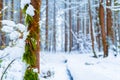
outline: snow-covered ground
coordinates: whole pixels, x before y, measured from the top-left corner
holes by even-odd
[[[42,52],[41,55],[41,76],[40,74],[41,80],[120,80],[120,75],[119,77],[120,71],[120,56],[115,57],[111,54],[108,58],[101,58],[103,57],[97,58],[98,59],[92,57],[93,54],[80,54],[75,52],[69,53],[48,53]]]
[[[120,80],[120,75],[119,77],[120,71],[120,56],[114,57],[113,53],[112,55],[111,53],[108,58],[104,58],[100,57],[99,58],[95,58],[91,57],[94,55],[92,53],[82,54],[81,54],[78,52],[65,53],[63,52],[54,53],[48,52],[41,52],[40,59],[40,67],[41,71],[39,76],[40,78],[40,80]],[[3,80],[23,80],[23,77],[25,69],[25,65],[22,61],[20,52],[21,53],[23,53],[23,48],[20,48],[18,44],[16,47],[12,47],[12,48],[9,47],[3,50],[0,50],[0,52],[1,54],[6,51],[6,54],[0,56],[6,56],[5,59],[4,57],[2,62],[0,62],[0,77],[1,77],[6,68],[10,62],[14,59],[16,59],[10,66],[3,77]],[[8,53],[10,55],[7,55],[6,57],[7,51],[8,52],[10,52],[10,54]]]

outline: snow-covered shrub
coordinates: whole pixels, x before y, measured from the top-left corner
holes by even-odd
[[[2,24],[3,26],[1,30],[8,36],[10,40],[10,44],[8,45],[12,46],[15,45],[17,40],[22,37],[23,37],[24,32],[26,31],[26,27],[22,24],[21,23],[15,24],[15,22],[14,21],[6,20],[2,20]]]
[[[23,79],[23,75],[22,71],[24,71],[23,68],[24,70],[23,66],[24,64],[22,62],[21,58],[24,52],[24,50],[25,40],[28,33],[27,30],[27,26],[26,28],[23,24],[19,23],[17,25],[14,21],[6,20],[2,20],[1,23],[2,21],[2,26],[3,26],[1,30],[6,34],[4,35],[7,35],[10,40],[10,41],[8,46],[2,50],[0,50],[0,60],[2,60],[2,63],[0,65],[0,79],[2,74],[3,75],[4,75],[3,78],[3,80],[23,80],[22,77]],[[3,73],[9,64],[10,62],[11,61],[15,59],[16,59],[16,61],[10,65],[5,74],[5,75],[3,74]],[[12,74],[16,72],[18,74]]]
[[[75,46],[72,48],[77,49],[78,46],[77,45],[79,45],[79,51],[82,53],[88,52],[92,51],[92,46],[91,42],[92,44],[90,34],[86,34],[86,35],[81,31],[80,30],[77,34],[77,32],[73,33],[74,37],[73,35],[74,39],[75,40],[73,40],[75,44]]]

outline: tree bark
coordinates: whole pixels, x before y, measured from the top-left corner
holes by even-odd
[[[2,18],[2,3],[3,5],[2,0],[0,0],[0,31],[2,27],[1,23],[2,24],[1,22]]]
[[[36,66],[35,66],[38,70],[39,73],[40,71],[40,29],[39,25],[40,17],[40,12],[41,0],[31,0],[32,4],[35,9],[35,15],[33,16],[33,20],[31,24],[27,27],[29,27],[30,34],[32,34],[34,32],[37,36],[36,40],[37,38],[36,42],[37,41],[36,45],[37,47],[35,54],[36,54],[36,58],[37,62],[36,60]]]
[[[100,24],[101,28],[102,40],[103,45],[104,57],[107,57],[108,56],[108,52],[107,48],[108,44],[107,46],[106,35],[105,29],[105,25],[104,21],[105,23],[104,18],[104,8],[102,4],[102,2],[100,2],[99,12],[100,18]]]
[[[80,11],[78,6],[77,11],[78,9],[77,14],[77,33],[79,33],[80,29],[80,16],[79,18],[80,14]],[[77,49],[79,50],[79,42],[77,45]],[[81,0],[76,0],[79,2]]]
[[[114,38],[112,26],[113,25],[112,20],[112,13],[111,9],[107,8],[107,37],[111,38],[113,44],[114,42]],[[111,0],[109,1],[107,0],[107,6],[111,6]]]
[[[68,41],[68,37],[67,26],[67,22],[66,24],[67,18],[67,13],[65,11],[65,17],[64,15],[65,19],[65,22],[64,20],[65,23],[64,22],[65,25],[65,43],[64,41],[65,45],[64,44],[65,47],[65,52],[67,52]],[[65,2],[65,10],[67,8],[67,4]],[[66,1],[67,0],[65,0],[65,1]]]
[[[91,9],[90,0],[88,0],[89,7],[89,11],[90,21],[90,26],[91,36],[92,44],[92,48],[94,55],[94,57],[97,57],[94,46],[94,38],[93,29],[92,22],[92,18]]]
[[[46,45],[45,50],[48,51],[48,0],[46,0],[46,38],[45,43]]]
[[[71,34],[72,26],[72,11],[69,9],[69,51],[71,51],[72,47],[72,32]],[[68,8],[71,8],[71,4],[68,6],[70,7]],[[71,2],[71,0],[69,0],[70,4]]]
[[[53,24],[54,22],[53,27],[53,51],[56,51],[56,0],[54,0],[54,19]]]

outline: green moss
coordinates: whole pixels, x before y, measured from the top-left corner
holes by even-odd
[[[26,4],[22,11],[25,15],[26,13],[26,11],[29,5],[27,4]]]
[[[26,13],[25,21],[27,25],[31,23],[33,21],[33,17],[27,14]]]
[[[39,80],[37,72],[34,72],[33,69],[27,69],[25,73],[24,80]]]
[[[35,66],[36,62],[36,57],[34,51],[31,50],[30,45],[26,44],[25,47],[25,53],[23,55],[23,61],[30,65],[31,66]]]

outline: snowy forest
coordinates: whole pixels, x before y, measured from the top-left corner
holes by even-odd
[[[120,0],[0,0],[0,80],[120,80],[120,22]]]

